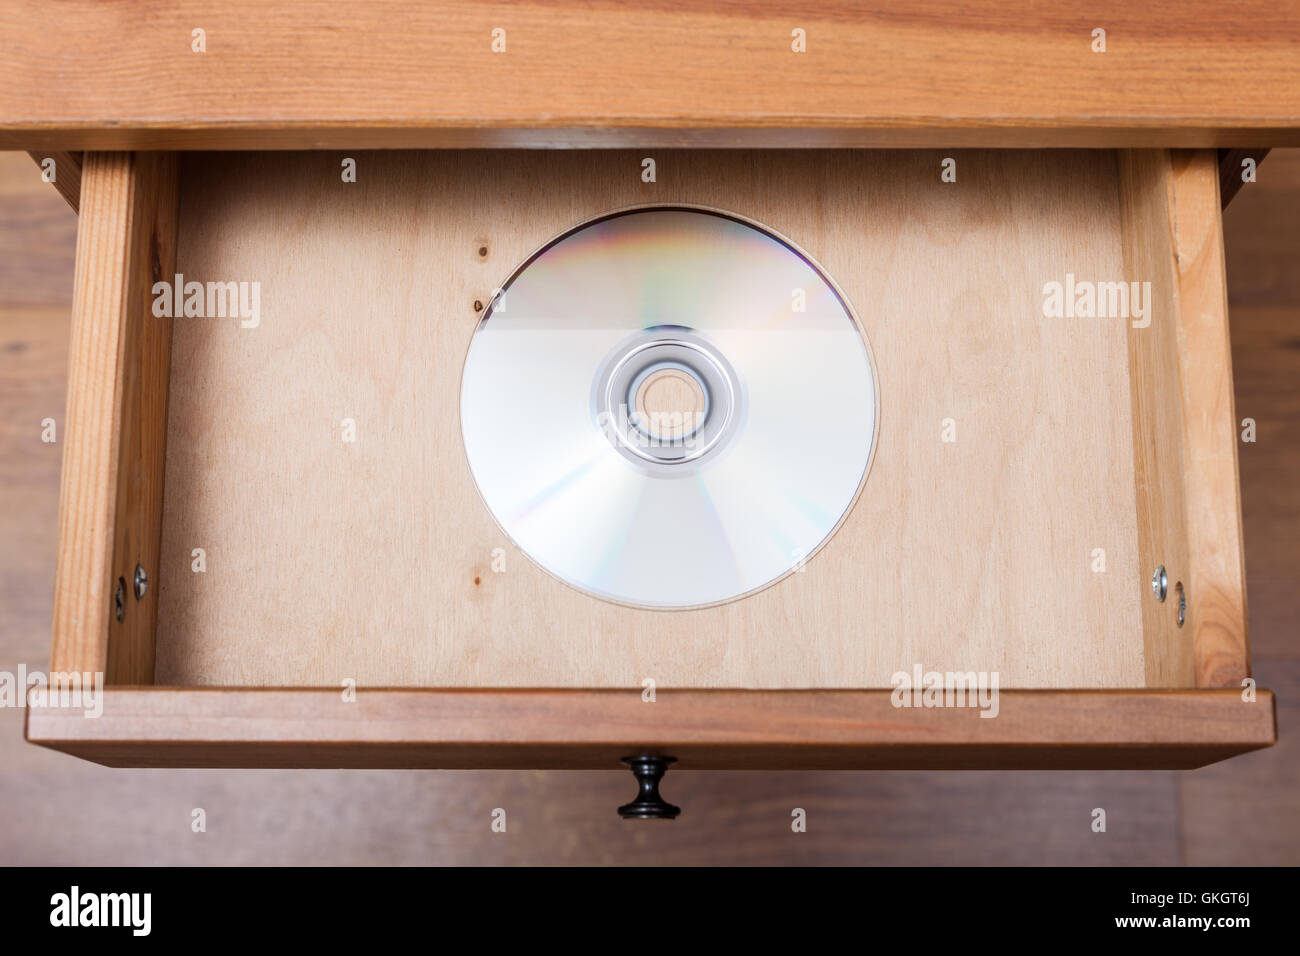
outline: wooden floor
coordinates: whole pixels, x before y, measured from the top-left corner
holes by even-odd
[[[613,809],[633,795],[629,773],[535,772],[138,771],[105,769],[24,743],[21,709],[0,708],[0,864],[720,863],[961,864],[1300,864],[1300,604],[1300,268],[1300,151],[1275,151],[1260,168],[1261,182],[1244,188],[1226,214],[1227,252],[1238,417],[1257,421],[1258,442],[1240,446],[1254,675],[1279,695],[1279,745],[1192,773],[669,773],[663,791],[686,811],[672,824],[623,823]],[[0,670],[47,667],[61,446],[41,443],[42,418],[62,424],[76,219],[24,153],[0,156]],[[1108,832],[1095,835],[1089,825],[1094,807],[1106,808]],[[807,833],[791,833],[791,810],[807,810]],[[491,833],[492,810],[506,808],[507,833]],[[191,832],[193,809],[205,810],[207,833]]]

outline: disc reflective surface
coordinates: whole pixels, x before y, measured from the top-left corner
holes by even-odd
[[[754,591],[799,568],[835,530],[855,499],[868,467],[876,423],[875,390],[868,348],[856,321],[833,287],[806,258],[781,239],[739,219],[700,209],[652,207],[630,210],[582,225],[553,241],[516,272],[485,311],[468,352],[462,382],[462,431],[471,471],[486,504],[503,531],[538,565],[570,585],[605,599],[657,609],[717,604]]]

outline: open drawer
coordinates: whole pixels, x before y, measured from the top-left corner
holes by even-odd
[[[28,708],[28,740],[113,766],[613,768],[627,755],[663,754],[687,768],[1187,768],[1273,743],[1274,699],[1249,680],[1239,494],[1217,166],[1213,151],[658,151],[652,182],[639,152],[507,151],[84,154],[51,671],[105,675],[103,714],[92,717],[49,696]],[[847,518],[802,570],[739,600],[682,612],[639,609],[591,597],[548,575],[513,545],[478,497],[461,442],[461,370],[481,313],[510,273],[544,243],[590,217],[644,202],[714,207],[766,224],[815,257],[851,304],[873,351],[880,416],[871,470]],[[248,291],[237,314],[184,316],[186,282]],[[158,287],[180,284],[180,316],[157,315]],[[988,693],[952,693],[954,678]],[[924,693],[933,673],[948,692]]]

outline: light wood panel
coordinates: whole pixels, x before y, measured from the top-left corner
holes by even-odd
[[[1198,687],[1236,687],[1249,672],[1237,454],[1238,427],[1233,406],[1232,369],[1228,334],[1220,194],[1221,164],[1212,152],[1129,151],[1120,154],[1122,212],[1128,270],[1135,277],[1152,282],[1154,307],[1151,327],[1130,331],[1140,548],[1144,568],[1167,567],[1169,595],[1164,605],[1143,597],[1148,686],[1185,686],[1193,675]],[[1188,606],[1185,626],[1177,627],[1178,588],[1183,586]],[[1190,642],[1194,649],[1194,661],[1178,650]]]
[[[671,153],[660,156],[657,184],[642,184],[639,153],[361,153],[356,184],[340,182],[340,154],[185,155],[178,269],[192,280],[261,282],[261,325],[243,330],[236,319],[181,319],[175,324],[156,679],[173,684],[458,686],[634,686],[649,677],[663,687],[884,687],[898,669],[998,671],[1003,687],[1139,687],[1146,678],[1140,604],[1150,569],[1138,568],[1126,322],[1122,319],[1047,319],[1042,312],[1044,282],[1124,277],[1115,157],[1108,153],[959,153],[957,184],[940,182],[940,153]],[[693,612],[635,612],[584,596],[546,576],[502,537],[475,492],[459,440],[459,371],[478,316],[474,309],[534,247],[586,216],[648,200],[715,204],[768,223],[817,256],[857,309],[873,346],[880,379],[881,430],[872,473],[850,518],[804,571],[742,602]],[[341,441],[341,419],[357,421],[357,442]],[[506,573],[491,571],[492,549],[506,549]],[[958,441],[941,442],[943,419],[955,419]],[[206,549],[206,572],[192,572],[193,548]],[[1092,570],[1096,548],[1105,549],[1105,572]]]
[[[1190,575],[1185,488],[1182,387],[1177,337],[1180,302],[1170,232],[1172,193],[1170,154],[1165,150],[1119,152],[1121,230],[1123,237],[1126,277],[1131,282],[1150,283],[1148,326],[1127,328],[1135,469],[1135,510],[1139,542],[1139,576],[1133,584],[1142,608],[1146,687],[1187,687],[1196,684],[1191,629],[1178,626],[1176,584]],[[1158,566],[1166,568],[1167,594],[1163,603],[1154,594],[1150,583]]]
[[[1240,432],[1234,404],[1218,166],[1211,152],[1175,152],[1173,157],[1171,229],[1179,279],[1178,343],[1182,388],[1188,534],[1191,571],[1188,625],[1192,627],[1198,687],[1234,687],[1249,673],[1249,662],[1237,449]]]
[[[91,720],[68,708],[31,707],[28,712],[27,739],[109,765],[251,767],[611,768],[629,754],[664,753],[678,757],[677,769],[1171,769],[1196,767],[1275,742],[1274,700],[1267,690],[1249,704],[1235,691],[1008,691],[1000,695],[997,717],[985,720],[973,709],[896,709],[887,691],[685,691],[662,694],[656,703],[644,703],[639,690],[364,690],[351,703],[337,690],[122,689],[107,694],[102,716]]]
[[[464,0],[351,3],[343,0],[288,6],[251,1],[181,4],[65,2],[54,5],[7,0],[0,18],[0,147],[31,149],[139,149],[597,145],[892,146],[1271,146],[1300,144],[1300,84],[1295,83],[1300,24],[1292,5],[1271,0],[1168,0],[1146,4],[1101,0],[1083,7],[1021,0],[938,0],[924,4],[663,0],[650,4],[540,0],[506,4]],[[806,53],[792,53],[792,29],[806,30]],[[192,30],[205,29],[206,53],[192,53]],[[505,29],[506,52],[492,53],[492,30]],[[1092,51],[1097,27],[1107,31],[1105,53]]]
[[[175,247],[176,209],[175,157],[167,154],[90,153],[83,169],[82,210],[78,234],[59,523],[51,666],[54,671],[103,671],[107,682],[149,683],[152,679],[157,588],[149,588],[141,601],[132,594],[134,570],[139,563],[152,573],[158,567],[168,372],[170,367],[170,322],[150,315],[150,284],[170,269]],[[124,584],[124,612],[118,620],[113,596],[119,578]]]

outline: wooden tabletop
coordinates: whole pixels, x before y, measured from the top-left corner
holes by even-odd
[[[1280,0],[1094,0],[1086,4],[1004,0],[931,0],[906,3],[793,0],[660,0],[632,5],[611,0],[524,0],[514,3],[321,0],[311,4],[89,2],[42,4],[0,0],[0,148],[53,150],[592,145],[1085,146],[1300,146],[1300,2]]]

